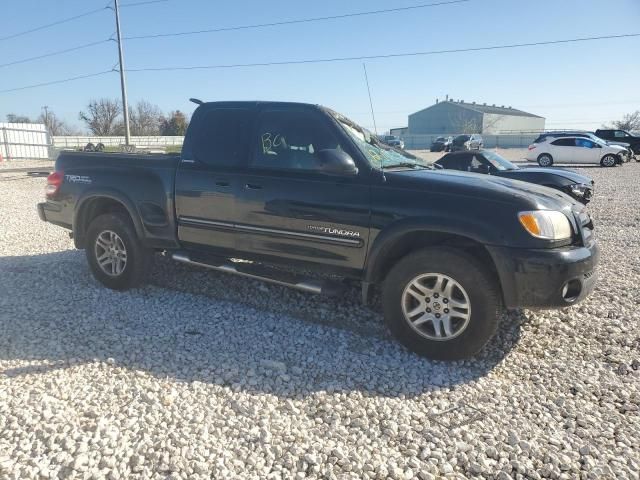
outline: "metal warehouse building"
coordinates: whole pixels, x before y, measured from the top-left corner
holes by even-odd
[[[543,131],[545,127],[545,118],[510,107],[474,103],[467,103],[462,100],[447,100],[439,103],[437,99],[435,104],[408,116],[408,134],[412,135],[427,134],[455,134],[464,133],[501,134],[520,132],[532,132]]]

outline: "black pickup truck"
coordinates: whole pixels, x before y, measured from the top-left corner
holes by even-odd
[[[47,201],[37,205],[41,219],[69,229],[77,248],[84,249],[93,275],[108,288],[125,290],[141,283],[154,252],[163,252],[177,261],[277,283],[312,292],[338,292],[343,279],[355,279],[361,283],[363,302],[369,302],[378,288],[386,321],[392,333],[410,349],[429,358],[460,359],[477,353],[495,333],[503,307],[559,308],[569,306],[585,298],[595,286],[598,255],[592,221],[585,207],[561,192],[523,182],[469,173],[433,169],[408,153],[384,145],[364,129],[334,111],[317,105],[263,102],[201,102],[194,113],[180,156],[62,152],[47,183]]]

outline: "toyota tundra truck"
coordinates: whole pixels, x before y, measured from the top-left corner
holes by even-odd
[[[407,152],[388,146],[344,116],[322,106],[279,102],[198,102],[180,155],[125,154],[93,152],[62,152],[46,185],[46,202],[37,205],[41,219],[69,230],[76,247],[85,251],[90,270],[98,281],[110,289],[125,290],[142,284],[155,252],[161,252],[178,262],[278,284],[314,293],[336,294],[356,279],[366,304],[378,293],[388,328],[399,341],[417,354],[434,359],[462,359],[475,355],[494,335],[505,308],[561,308],[577,304],[595,288],[598,252],[592,219],[584,206],[563,193],[528,183],[472,173],[435,169]]]

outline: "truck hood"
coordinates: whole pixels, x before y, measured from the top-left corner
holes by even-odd
[[[509,174],[512,178],[516,178],[520,174],[526,175],[526,173],[540,173],[559,176],[568,179],[573,183],[590,185],[593,181],[591,178],[571,170],[556,168],[551,168],[534,167],[530,168],[522,168],[515,170],[508,170]]]
[[[404,188],[427,191],[432,194],[453,195],[465,196],[488,202],[496,202],[514,204],[523,209],[537,209],[564,210],[571,209],[576,202],[569,196],[557,190],[522,181],[475,173],[450,170],[397,170],[393,171],[384,171],[388,186],[398,188]]]

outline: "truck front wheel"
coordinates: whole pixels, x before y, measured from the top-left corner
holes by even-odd
[[[151,252],[142,246],[128,217],[120,213],[111,213],[98,216],[91,222],[87,231],[86,255],[91,270],[95,278],[108,288],[116,290],[127,290],[140,284],[148,267],[151,257]]]
[[[445,360],[455,360],[468,358],[480,351],[496,332],[502,310],[501,297],[494,277],[486,267],[465,252],[447,248],[427,248],[410,254],[401,259],[388,274],[383,287],[383,303],[385,322],[392,333],[401,343],[414,352],[427,358]]]

